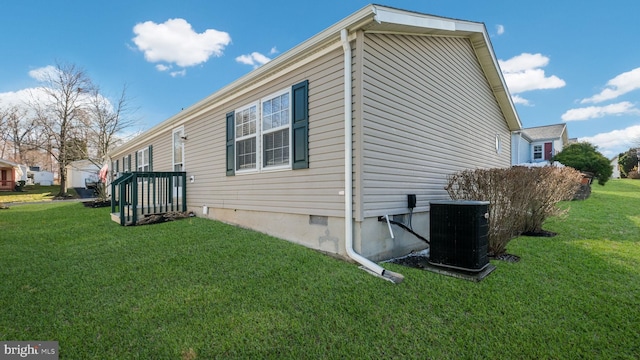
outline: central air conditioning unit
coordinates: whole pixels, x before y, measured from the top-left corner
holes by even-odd
[[[479,272],[483,270],[489,265],[488,256],[488,219],[489,201],[470,201],[454,200],[452,201],[430,201],[430,256],[429,263],[433,265],[474,272]]]

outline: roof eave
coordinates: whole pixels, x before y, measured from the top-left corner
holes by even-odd
[[[419,29],[428,34],[459,35],[469,36],[481,65],[508,125],[510,131],[523,129],[492,48],[486,28],[483,23],[452,19],[376,5],[367,5],[358,11],[277,57],[266,64],[252,71],[226,86],[160,123],[142,134],[146,137],[152,137],[200,113],[208,107],[214,99],[219,99],[245,88],[257,79],[264,78],[288,66],[292,63],[329,44],[339,42],[341,29],[346,29],[351,32],[369,27],[381,28],[386,25],[399,26],[414,30]],[[111,151],[110,154],[117,153],[135,148],[138,144],[136,138]]]
[[[135,147],[136,138],[141,136],[150,137],[172,127],[176,123],[182,120],[193,116],[208,106],[213,99],[221,98],[236,91],[245,87],[256,79],[259,79],[277,71],[282,68],[287,66],[293,61],[316,49],[334,41],[339,41],[341,29],[348,29],[357,28],[373,20],[375,13],[373,5],[367,5],[358,11],[282,54],[265,64],[241,77],[185,109],[165,120],[134,138],[126,143],[109,152],[109,154],[118,153]]]

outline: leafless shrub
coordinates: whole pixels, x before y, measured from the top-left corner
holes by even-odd
[[[583,177],[582,173],[570,167],[559,168],[557,167],[547,166],[529,170],[528,179],[529,183],[528,200],[526,204],[526,214],[524,224],[523,232],[540,233],[544,222],[549,216],[559,216],[565,214],[568,210],[562,210],[555,205],[559,202],[571,200],[580,186]]]
[[[526,231],[540,232],[545,219],[553,215],[558,215],[563,212],[555,205],[561,200],[570,200],[579,186],[582,175],[577,171],[571,168],[541,167],[534,168],[518,167],[498,169],[483,169],[467,170],[450,175],[446,189],[452,199],[457,200],[472,200],[489,201],[489,253],[493,255],[500,255],[505,252],[507,243],[513,238]]]
[[[640,179],[640,174],[637,170],[633,170],[628,172],[627,177],[631,179]]]

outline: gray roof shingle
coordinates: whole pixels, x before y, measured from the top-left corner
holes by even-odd
[[[522,133],[523,133],[533,141],[543,140],[550,139],[561,138],[566,130],[566,124],[556,124],[554,125],[542,126],[522,129]]]

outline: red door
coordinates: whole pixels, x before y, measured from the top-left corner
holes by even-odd
[[[547,160],[551,160],[552,156],[552,143],[550,142],[548,142],[544,144],[544,159]]]
[[[8,171],[4,169],[3,168],[0,172],[1,172],[0,179],[0,186],[1,188],[5,188],[8,187],[9,184],[7,183],[8,177]]]

